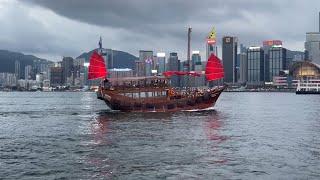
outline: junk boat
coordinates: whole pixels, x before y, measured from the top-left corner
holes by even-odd
[[[296,94],[320,94],[320,79],[309,79],[305,80],[299,80],[297,85]]]
[[[199,110],[209,108],[214,106],[220,95],[225,88],[225,86],[217,86],[213,88],[208,87],[204,89],[188,87],[184,89],[171,87],[170,84],[170,80],[172,76],[201,76],[201,73],[180,71],[165,71],[162,76],[135,77],[117,78],[107,78],[107,72],[105,63],[103,57],[96,51],[94,51],[90,58],[88,77],[89,80],[103,78],[97,92],[97,98],[104,101],[112,110],[118,110],[128,112],[172,112],[186,110]],[[220,60],[213,53],[208,60],[206,67],[205,74],[207,81],[211,81],[218,80],[224,77],[224,71]]]
[[[191,28],[188,28],[188,71],[167,71],[162,73],[162,76],[135,77],[117,78],[107,78],[107,74],[108,74],[104,59],[97,51],[94,51],[90,58],[90,62],[88,71],[88,79],[96,79],[103,78],[97,91],[97,97],[102,100],[113,110],[117,110],[129,112],[172,112],[186,110],[199,110],[209,108],[214,106],[220,95],[225,88],[225,86],[217,86],[213,88],[206,87],[201,89],[192,87],[180,88],[171,87],[171,76],[187,76],[189,86],[191,76],[204,76],[199,72],[190,71],[190,52]],[[213,54],[212,53],[206,65],[205,76],[208,82],[222,79],[224,76],[224,71],[220,59]],[[102,40],[100,36],[99,48],[102,49]],[[148,58],[145,63],[151,60]]]

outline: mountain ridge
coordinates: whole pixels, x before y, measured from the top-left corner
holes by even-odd
[[[118,50],[112,50],[113,56],[113,68],[128,68],[135,69],[135,60],[139,60],[137,59],[139,58],[127,52]],[[89,58],[93,52],[94,51],[98,49],[94,49],[88,52],[85,52],[78,56],[77,58],[85,58],[86,62],[89,62]]]
[[[21,53],[22,52],[17,52],[6,50],[0,50],[0,72],[14,73],[15,71],[15,61],[19,61],[20,63],[20,69],[23,69],[25,66],[34,64],[34,61],[42,61],[48,63],[53,63],[53,62],[46,59],[40,58],[33,55],[29,55]]]

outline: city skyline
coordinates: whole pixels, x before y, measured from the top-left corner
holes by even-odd
[[[4,49],[31,54],[54,61],[60,60],[62,56],[70,56],[75,57],[96,47],[100,36],[104,38],[104,46],[108,48],[126,51],[137,57],[140,49],[149,49],[155,52],[177,52],[182,61],[186,59],[187,49],[187,27],[193,27],[191,50],[200,50],[201,56],[205,58],[205,44],[206,36],[213,26],[216,28],[217,34],[219,57],[221,53],[221,41],[223,36],[230,35],[238,37],[240,42],[247,46],[254,45],[261,45],[262,41],[268,39],[280,39],[288,49],[297,50],[304,50],[305,32],[319,31],[317,6],[320,2],[316,1],[303,2],[297,1],[258,1],[252,2],[247,0],[239,1],[202,1],[198,4],[191,1],[150,2],[146,1],[132,1],[128,2],[120,1],[76,1],[60,1],[14,0],[0,0],[0,19],[3,25],[0,31],[3,35],[0,39],[0,49]]]

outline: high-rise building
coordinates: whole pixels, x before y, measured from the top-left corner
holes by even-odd
[[[15,64],[15,74],[17,79],[20,79],[21,71],[20,61],[17,61],[16,59]]]
[[[88,71],[89,63],[87,62],[84,63],[83,72],[83,77],[84,83],[83,81],[84,85],[89,85],[90,84],[90,80],[88,80]]]
[[[158,72],[158,74],[161,74],[166,71],[166,57],[165,53],[157,53],[157,60],[156,64],[157,68],[156,68]]]
[[[74,59],[73,69],[74,85],[78,87],[83,87],[85,83],[85,78],[84,80],[85,72],[85,65],[84,67],[85,62],[85,58],[76,58],[78,59]]]
[[[214,27],[213,27],[211,31],[209,33],[206,40],[206,60],[208,60],[211,54],[213,54],[217,55],[216,37],[216,31]]]
[[[192,85],[195,87],[200,87],[205,86],[206,81],[205,76],[188,76],[193,80],[192,83],[193,81]],[[203,71],[204,69],[202,64],[197,63],[195,66],[195,67],[194,71],[199,72],[199,73]]]
[[[247,49],[243,44],[240,44],[240,53],[246,53]]]
[[[313,63],[320,64],[320,32],[307,32],[306,34],[306,38],[305,47],[306,53],[305,55],[307,60],[309,60],[313,62]]]
[[[141,76],[151,76],[152,74],[152,70],[151,72],[153,65],[153,51],[141,50],[139,52],[139,61],[143,63],[144,65],[144,74]]]
[[[178,56],[176,52],[171,52],[168,61],[168,71],[180,71],[180,62],[178,58]],[[171,82],[172,86],[178,87],[179,85],[180,87],[180,78],[177,76],[172,76],[171,78]]]
[[[114,69],[109,69],[108,73],[110,74],[110,78],[118,78],[129,77],[133,77],[133,70],[128,68],[112,68]]]
[[[105,49],[105,55],[104,53],[105,59],[106,63],[105,61],[106,67],[107,69],[111,69],[114,68],[113,55],[113,50],[111,49]]]
[[[31,79],[32,70],[32,66],[31,65],[27,65],[26,67],[25,65],[25,80],[27,80]]]
[[[273,76],[278,76],[280,71],[280,70],[284,70],[288,69],[287,61],[286,56],[286,49],[282,47],[282,41],[280,40],[266,40],[264,41],[263,41],[264,61],[264,68],[265,66],[264,72],[265,82],[269,82],[273,81]]]
[[[224,82],[229,83],[236,83],[237,81],[237,67],[236,69],[237,61],[237,41],[238,43],[237,37],[228,36],[224,36],[222,40],[223,40],[222,49],[222,59],[225,73]]]
[[[287,69],[289,69],[289,67],[291,67],[295,62],[304,61],[306,59],[305,56],[305,52],[301,51],[292,51],[288,49],[286,51],[287,67],[288,65]]]
[[[159,67],[158,60],[158,59],[156,55],[154,55],[152,59],[153,60],[152,63],[152,67],[151,71],[152,75],[157,75],[158,73],[158,67],[159,69],[158,65]]]
[[[50,70],[50,82],[51,86],[53,86],[54,87],[63,85],[64,81],[63,80],[63,68],[58,66],[54,67],[51,67]]]
[[[17,79],[15,74],[11,73],[5,73],[7,72],[3,73],[4,72],[0,73],[0,87],[12,87],[17,85]]]
[[[197,65],[201,65],[201,60],[200,51],[192,51],[191,66],[191,70],[194,71],[195,71],[195,66]]]
[[[287,60],[286,55],[286,49],[279,45],[280,46],[278,46],[275,45],[268,49],[268,59],[265,60],[265,81],[271,82],[272,81],[274,76],[279,76],[280,72],[280,71],[287,70],[288,70]]]
[[[113,60],[113,50],[111,49],[99,48],[98,51],[101,55],[103,58],[105,62],[106,67],[106,71],[108,69],[112,69],[114,67]]]
[[[63,57],[62,63],[63,73],[63,83],[67,83],[68,78],[72,77],[73,73],[73,61],[74,61],[72,57]]]
[[[311,61],[316,64],[320,65],[320,11],[319,13],[319,28],[318,32],[307,32],[306,34],[305,51],[305,59],[309,61]]]
[[[248,61],[246,52],[243,52],[239,54],[240,70],[240,77],[239,82],[242,83],[246,83],[248,80]]]
[[[145,76],[145,62],[138,60],[136,60],[135,63],[135,74],[138,78],[139,77]]]
[[[178,78],[180,83],[180,87],[187,87],[192,86],[192,78],[188,78],[191,76],[179,76]],[[179,71],[183,71],[187,72],[189,67],[189,65],[188,61],[178,61],[180,62],[180,66]]]
[[[252,85],[263,85],[265,80],[264,73],[264,52],[263,48],[259,47],[249,47],[247,50],[247,54],[248,72],[248,83],[250,83]]]
[[[242,44],[240,44],[240,48],[239,49],[240,51],[237,55],[237,64],[236,65],[239,70],[240,68],[240,54],[246,54],[247,48]]]

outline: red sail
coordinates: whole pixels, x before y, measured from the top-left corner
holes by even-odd
[[[107,73],[106,68],[106,66],[103,57],[100,55],[95,51],[94,51],[90,58],[90,61],[88,73],[88,78],[89,80],[101,78],[105,78]]]
[[[221,62],[218,57],[217,57],[213,54],[211,54],[210,59],[209,57],[208,61],[206,65],[206,69],[205,71],[206,79],[209,81],[211,81],[220,79],[224,77],[224,70],[222,65]]]

